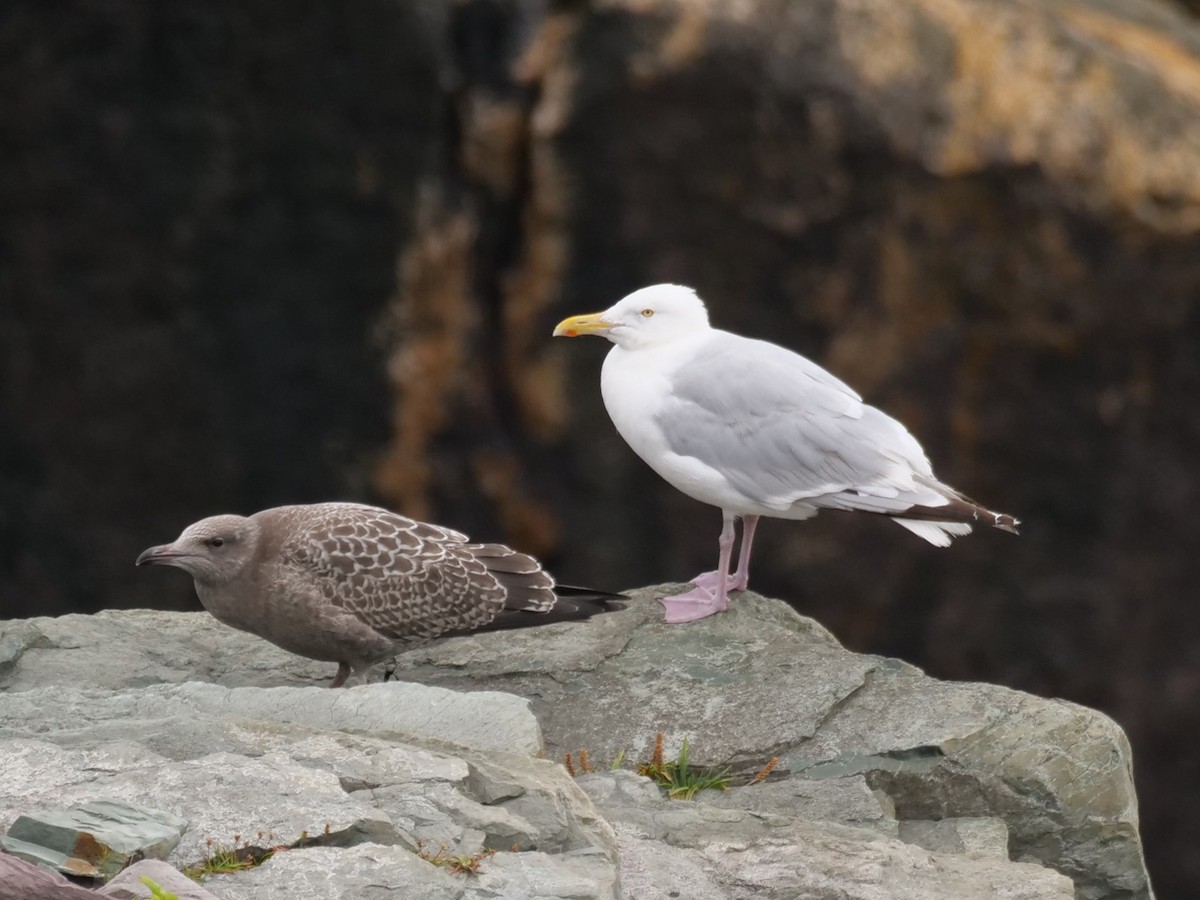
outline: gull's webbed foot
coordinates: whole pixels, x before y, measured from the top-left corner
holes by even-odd
[[[665,621],[670,624],[679,624],[699,620],[723,611],[728,605],[726,600],[719,601],[713,594],[700,586],[682,595],[659,598],[666,611]]]
[[[693,579],[691,583],[704,590],[714,595],[718,592],[719,584],[719,573],[715,571],[710,571],[697,576]],[[729,576],[726,587],[728,593],[741,591],[745,590],[748,584],[748,579],[745,575],[736,574]]]

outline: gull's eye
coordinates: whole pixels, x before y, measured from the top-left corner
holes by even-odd
[[[219,537],[215,537],[207,540],[205,542],[207,545],[215,548],[218,548],[223,546],[225,542],[223,538]]]
[[[646,308],[640,311],[640,315],[645,318],[648,318],[653,316],[655,312],[652,308]]]

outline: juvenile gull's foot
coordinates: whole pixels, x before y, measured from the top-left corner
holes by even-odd
[[[719,587],[719,573],[715,571],[710,571],[697,576],[693,579],[691,583],[704,590],[715,595]],[[748,577],[741,575],[730,575],[726,587],[727,592],[737,592],[745,590],[748,585]]]
[[[720,602],[708,591],[699,587],[681,595],[659,598],[666,611],[665,620],[668,624],[679,624],[698,620],[726,610],[727,601]]]

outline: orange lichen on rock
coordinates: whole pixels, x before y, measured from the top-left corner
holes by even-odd
[[[393,343],[386,370],[393,394],[392,417],[394,436],[375,468],[374,485],[391,503],[412,517],[429,517],[431,469],[428,448],[448,417],[452,398],[460,379],[468,377],[469,340],[477,326],[477,312],[468,294],[468,273],[475,228],[466,213],[441,213],[432,197],[423,200],[415,239],[403,253],[399,265],[399,286],[384,327]]]

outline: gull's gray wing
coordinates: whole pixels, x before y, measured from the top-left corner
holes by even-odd
[[[732,486],[754,502],[783,510],[800,500],[819,506],[890,511],[906,508],[916,502],[945,502],[919,480],[932,477],[930,464],[919,444],[901,424],[863,402],[857,393],[817,364],[777,345],[716,331],[697,356],[670,373],[672,392],[655,419],[673,453],[694,458],[721,472]]]
[[[366,505],[333,503],[316,505],[288,534],[280,547],[282,558],[313,575],[327,601],[388,637],[414,639],[431,638],[448,631],[468,631],[490,623],[503,609],[546,610],[554,605],[553,581],[536,560],[502,545],[469,543],[464,534]]]

